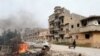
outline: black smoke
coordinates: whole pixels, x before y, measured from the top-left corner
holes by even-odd
[[[35,17],[34,14],[27,12],[23,11],[19,11],[19,12],[12,14],[7,17],[5,17],[1,19],[0,20],[0,30],[5,30],[12,29],[10,30],[17,29],[22,29],[27,28],[31,28],[31,29],[39,27],[39,23]]]

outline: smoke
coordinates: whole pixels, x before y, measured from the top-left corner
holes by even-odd
[[[0,20],[0,29],[3,30],[12,29],[10,30],[15,29],[20,29],[27,28],[31,28],[31,29],[39,27],[39,22],[35,19],[34,15],[28,12],[24,11],[19,11],[19,12],[9,15],[9,17],[6,17],[5,19],[5,17],[1,19]]]

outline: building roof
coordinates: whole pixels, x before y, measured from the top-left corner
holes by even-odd
[[[82,21],[91,20],[96,19],[100,19],[100,16],[89,16],[89,17],[82,19]]]
[[[82,20],[83,19],[87,17],[74,13],[71,13],[71,17],[76,18]]]
[[[55,6],[54,10],[59,9],[61,9],[61,6]]]

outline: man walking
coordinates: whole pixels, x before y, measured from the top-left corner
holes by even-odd
[[[76,47],[76,40],[74,39],[73,44],[74,50]]]

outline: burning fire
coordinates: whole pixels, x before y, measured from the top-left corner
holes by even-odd
[[[28,44],[27,44],[23,42],[19,44],[19,48],[18,52],[21,53],[25,53],[28,49]]]

